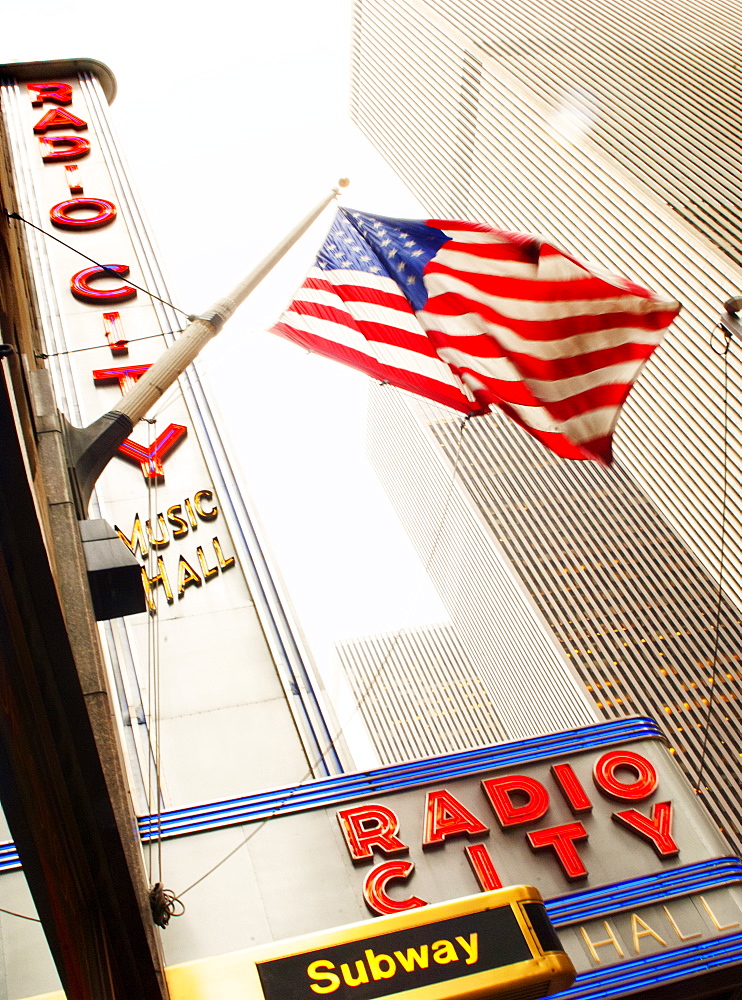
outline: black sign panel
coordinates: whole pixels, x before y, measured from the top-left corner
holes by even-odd
[[[533,956],[510,905],[422,925],[338,945],[316,948],[309,952],[256,964],[266,1000],[315,1000],[326,997],[336,1000],[370,1000],[496,969],[528,960]]]

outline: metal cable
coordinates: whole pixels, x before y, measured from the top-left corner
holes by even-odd
[[[79,256],[101,268],[113,278],[120,279],[121,275],[75,248],[16,213],[17,212],[7,213],[8,218],[20,221],[29,226],[68,249]],[[144,287],[137,284],[127,278],[127,283],[133,287],[185,316],[190,320],[194,318],[192,314],[188,313]]]

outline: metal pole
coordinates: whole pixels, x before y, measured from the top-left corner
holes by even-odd
[[[250,293],[338,195],[339,189],[335,188],[271,251],[263,261],[230,292],[199,317],[194,317],[175,343],[161,355],[130,391],[126,393],[116,407],[85,428],[66,427],[67,448],[73,485],[77,494],[78,516],[86,519],[89,500],[98,477],[136,424],[163,395],[198,355],[203,347],[214,337]],[[341,180],[338,187],[346,187],[348,180]]]
[[[128,417],[134,426],[150,409],[198,355],[205,344],[217,334],[239,306],[293,245],[308,229],[337,195],[339,189],[334,189],[282,240],[264,260],[227,295],[214,304],[210,310],[193,320],[174,343],[151,367],[123,397],[115,411]]]

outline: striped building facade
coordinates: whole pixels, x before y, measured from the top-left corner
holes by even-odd
[[[429,406],[408,406],[385,386],[374,390],[370,436],[375,462],[426,561],[438,528],[431,495],[456,477],[443,534],[430,568],[469,656],[500,677],[497,710],[509,734],[542,729],[550,710],[554,726],[576,688],[601,718],[648,711],[662,724],[683,765],[727,838],[740,850],[739,755],[742,579],[736,569],[742,558],[739,346],[734,342],[725,358],[717,328],[724,301],[742,291],[741,156],[732,141],[742,123],[741,73],[724,40],[742,26],[739,12],[728,4],[690,8],[688,4],[527,3],[355,0],[352,116],[433,216],[479,219],[501,228],[540,233],[582,257],[678,298],[684,309],[628,400],[615,438],[616,466],[610,470],[555,459],[497,416],[470,421],[462,435],[458,420]],[[536,669],[540,653],[528,655],[536,635],[545,636],[553,668]],[[724,579],[717,640],[717,587]],[[525,602],[532,607],[531,624],[524,630]],[[502,652],[509,642],[521,659]]]
[[[451,623],[442,623],[341,641],[335,644],[335,651],[380,762],[386,764],[423,756],[428,757],[501,741],[505,732],[498,719],[492,695],[482,677],[469,660]]]

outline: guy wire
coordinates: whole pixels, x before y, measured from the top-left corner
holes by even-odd
[[[162,800],[161,788],[160,705],[159,620],[159,588],[155,587],[153,596],[155,607],[154,614],[150,609],[148,617],[148,678],[150,719],[148,728],[149,738],[148,771],[148,795],[150,814],[153,810],[153,798],[156,798],[157,832],[157,880],[153,874],[152,842],[149,843],[149,883],[162,882],[162,847],[161,826]],[[149,546],[148,571],[151,578],[157,575],[157,558],[154,540],[158,533],[158,526],[156,522],[158,481],[155,477],[154,484],[148,484],[148,528]],[[148,428],[148,447],[151,447],[156,420],[144,418]],[[148,600],[153,591],[148,586]]]
[[[0,907],[0,912],[9,915],[14,916],[21,919],[34,922],[40,922],[40,918],[28,915],[21,914],[4,908]]]
[[[108,265],[104,265],[73,247],[64,241],[19,215],[17,212],[7,213],[8,218],[20,221],[34,229],[50,239],[57,242],[74,253],[107,272],[109,276],[119,279],[122,275],[110,269]],[[190,319],[193,316],[144,287],[137,284],[127,278],[127,283],[133,287]]]

